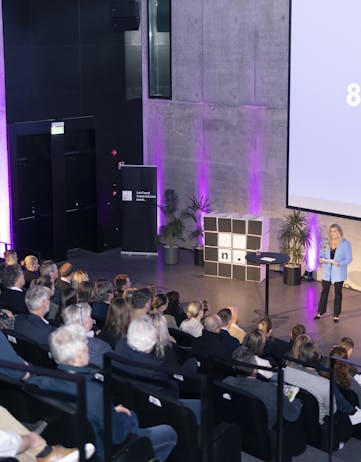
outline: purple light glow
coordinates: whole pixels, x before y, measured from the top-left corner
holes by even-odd
[[[306,267],[307,271],[314,271],[318,268],[319,252],[320,238],[319,233],[318,220],[316,214],[310,214],[308,218],[308,225],[310,229],[311,238],[310,245],[307,251],[306,258]]]
[[[150,139],[150,143],[148,146],[148,156],[147,160],[148,164],[157,166],[157,200],[160,205],[163,201],[163,189],[164,181],[163,177],[165,152],[164,129],[164,124],[162,120],[159,116],[154,117],[147,117],[147,121],[148,133],[154,134]],[[159,234],[163,221],[163,215],[159,207],[157,209],[157,231]],[[146,126],[145,122],[143,126]]]
[[[209,197],[208,166],[208,149],[205,142],[202,136],[202,142],[197,154],[197,190],[198,198],[201,199],[201,198],[206,199]],[[197,245],[202,246],[204,245],[204,238],[203,234],[197,237]],[[200,223],[203,228],[203,218],[205,213],[200,212]]]
[[[255,108],[255,110],[251,112],[250,118],[248,121],[249,129],[249,133],[255,133],[255,138],[250,140],[249,144],[248,161],[248,192],[249,196],[248,203],[248,213],[255,216],[261,215],[261,176],[263,152],[263,135],[261,118],[262,114],[258,108]]]
[[[5,86],[4,61],[3,32],[2,1],[0,0],[0,83],[0,199],[0,241],[5,243],[12,244],[11,227],[11,206],[10,189],[9,172],[6,125],[6,109]],[[3,244],[0,247],[0,255],[5,250]]]

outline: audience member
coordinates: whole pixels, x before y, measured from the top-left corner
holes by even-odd
[[[123,273],[121,274],[117,274],[114,279],[115,296],[116,298],[121,297],[123,296],[123,292],[131,288],[132,284],[130,279],[128,275]]]
[[[231,326],[229,330],[230,335],[238,339],[239,342],[242,343],[246,334],[246,333],[243,329],[238,326],[238,319],[239,319],[237,307],[231,306],[227,307],[231,310],[232,314],[232,321]]]
[[[110,281],[103,279],[98,279],[94,284],[92,300],[91,306],[92,308],[92,317],[97,320],[103,322],[105,321],[110,302],[111,302],[114,296],[114,289],[112,284]]]
[[[204,321],[204,328],[200,336],[193,340],[191,352],[197,357],[213,357],[213,356],[229,360],[235,348],[234,345],[229,343],[227,338],[221,333],[221,318],[217,315],[208,315]]]
[[[84,281],[88,282],[89,281],[89,277],[87,271],[83,270],[84,269],[80,269],[75,271],[74,270],[72,281],[72,286],[76,291],[78,288],[80,283],[84,282]]]
[[[94,286],[92,282],[88,281],[82,281],[84,282],[80,282],[76,290],[76,291],[78,302],[91,303]]]
[[[51,447],[47,445],[46,441],[39,435],[35,432],[31,432],[9,413],[4,407],[0,406],[0,458],[17,457],[20,462],[76,462],[79,458],[79,451],[75,448],[65,448],[59,445]],[[86,452],[86,458],[92,457],[95,449],[92,444],[87,444],[85,448]]]
[[[9,310],[15,314],[22,313],[28,313],[25,302],[25,293],[23,289],[25,282],[24,276],[20,264],[6,265],[2,271],[2,281],[3,287],[0,294],[0,308]]]
[[[89,304],[85,303],[78,303],[69,306],[64,309],[62,313],[62,317],[65,325],[74,324],[80,325],[85,329],[88,338],[89,358],[90,365],[91,364],[101,368],[103,367],[103,355],[107,352],[113,351],[112,350],[109,344],[98,338],[94,337],[93,325],[93,321],[91,317],[91,308]]]
[[[203,308],[201,303],[196,301],[188,304],[186,311],[187,319],[182,322],[179,329],[195,337],[199,337],[202,335],[203,327],[202,321],[203,317]]]
[[[111,302],[108,309],[105,322],[103,327],[99,336],[102,340],[108,343],[114,349],[119,339],[126,336],[131,318],[131,310],[130,305],[126,303],[124,299],[120,298],[114,298]]]
[[[28,310],[28,314],[20,314],[16,316],[14,332],[47,349],[49,336],[54,329],[45,318],[45,317],[49,310],[51,292],[49,288],[41,285],[35,285],[26,292],[25,300]]]
[[[167,310],[163,313],[170,315],[174,317],[178,327],[185,320],[187,319],[187,316],[182,308],[181,309],[180,302],[180,296],[179,292],[173,290],[171,291],[170,291],[166,294],[168,298],[168,305]]]
[[[24,288],[29,288],[32,280],[36,279],[40,276],[39,269],[39,265],[38,258],[33,255],[29,255],[25,257],[24,262],[24,266],[23,270],[24,274],[25,282]]]
[[[52,299],[52,302],[59,306],[61,301],[61,290],[57,287],[56,287],[55,283],[58,278],[59,274],[58,268],[56,264],[53,260],[46,260],[41,263],[39,270],[41,276],[49,276],[54,284],[55,286],[55,291],[54,295]]]
[[[12,250],[6,250],[4,253],[4,262],[5,266],[9,266],[18,264],[18,257],[16,251]]]
[[[60,370],[82,375],[85,379],[86,385],[86,405],[87,417],[94,430],[96,441],[97,455],[101,460],[103,456],[104,441],[103,398],[103,383],[94,380],[94,369],[89,367],[88,339],[84,328],[77,324],[71,324],[59,328],[51,335],[50,346],[53,357],[58,364]],[[138,428],[138,421],[136,415],[120,404],[112,408],[112,436],[113,444],[122,444],[129,434],[133,433],[150,438],[156,457],[164,462],[176,444],[177,436],[173,429],[167,425],[163,425],[142,429]],[[33,377],[29,380],[41,388],[71,394],[75,392],[74,384],[57,379],[42,377]]]
[[[232,322],[232,311],[228,308],[224,308],[220,310],[219,310],[217,314],[221,320],[221,328],[220,332],[223,336],[224,340],[225,343],[229,345],[230,350],[233,352],[240,344],[237,338],[233,337],[229,332],[231,328]]]
[[[157,332],[152,322],[148,316],[137,316],[131,320],[126,339],[120,339],[117,344],[115,349],[115,353],[124,358],[139,364],[137,367],[133,366],[117,365],[121,369],[139,378],[147,381],[147,385],[150,390],[161,391],[165,392],[174,397],[178,397],[179,391],[177,385],[168,375],[165,363],[163,359],[155,356],[153,352],[157,342]],[[164,369],[164,373],[162,370],[151,370],[152,367]]]
[[[161,294],[158,294],[154,297],[153,298],[151,302],[151,307],[152,313],[160,313],[165,317],[168,327],[169,328],[173,328],[177,329],[178,327],[175,320],[174,316],[165,313],[168,307],[168,298],[165,294],[159,293]]]
[[[55,282],[55,286],[62,291],[63,291],[68,288],[71,287],[74,271],[73,265],[69,262],[65,262],[60,266],[59,271],[59,277]]]
[[[172,343],[167,324],[165,317],[160,313],[152,312],[148,315],[151,321],[156,330],[156,342],[154,350],[155,356],[159,358],[164,359],[165,363],[170,366],[179,366],[179,362],[177,358],[177,355],[173,348]]]
[[[233,360],[245,363],[252,365],[250,367],[245,365],[239,365],[235,366],[237,377],[229,376],[222,381],[227,384],[246,392],[258,398],[265,404],[267,411],[268,425],[268,429],[272,429],[276,425],[277,419],[277,387],[274,383],[257,380],[257,361],[253,352],[243,345],[240,345],[233,353]],[[297,398],[292,402],[283,394],[283,415],[285,420],[291,422],[295,421],[300,417],[302,404]]]
[[[266,359],[260,357],[263,353],[266,340],[266,337],[263,331],[259,329],[254,329],[247,333],[244,339],[243,344],[255,355],[256,363],[261,366],[267,367],[271,367],[270,362]],[[273,375],[272,371],[263,370],[259,369],[258,374],[266,378],[266,379],[270,379]]]
[[[51,297],[49,311],[47,315],[45,317],[47,320],[54,321],[56,318],[58,314],[59,308],[59,306],[53,302],[53,298],[55,293],[55,287],[54,283],[49,275],[43,275],[36,279],[32,280],[30,287],[31,286],[32,287],[36,285],[41,286],[47,287],[50,289],[50,293]]]
[[[143,288],[133,292],[132,296],[131,305],[132,309],[131,314],[132,319],[136,317],[143,316],[147,315],[150,310],[151,306],[151,292],[147,289]]]

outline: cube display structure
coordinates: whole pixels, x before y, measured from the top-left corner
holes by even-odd
[[[255,217],[248,215],[213,213],[204,216],[205,243],[204,252],[204,267],[206,275],[220,277],[232,278],[249,281],[255,281],[260,282],[264,280],[266,270],[264,265],[259,265],[248,263],[246,259],[246,254],[252,252],[269,250],[269,217]]]

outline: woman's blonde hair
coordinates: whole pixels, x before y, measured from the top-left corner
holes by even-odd
[[[340,236],[341,240],[345,239],[344,238],[343,235],[343,231],[340,225],[339,225],[335,223],[333,224],[331,224],[329,228],[329,234],[327,239],[326,240],[324,248],[326,250],[330,247],[331,241],[330,236],[330,232],[332,228],[336,229]]]

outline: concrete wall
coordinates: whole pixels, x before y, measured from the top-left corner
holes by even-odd
[[[175,188],[182,200],[200,188],[199,182],[208,183],[209,197],[214,200],[218,209],[231,212],[263,214],[271,217],[271,250],[279,250],[278,230],[281,217],[286,213],[287,117],[288,91],[288,60],[289,0],[185,0],[172,2],[172,59],[173,97],[171,101],[148,99],[147,74],[147,48],[146,1],[143,0],[143,62],[144,158],[146,163],[159,165],[162,171],[161,188]],[[332,222],[337,221],[344,229],[346,237],[353,241],[354,261],[350,268],[352,279],[361,286],[361,241],[358,237],[361,229],[360,222],[318,215],[314,218],[323,235]]]

